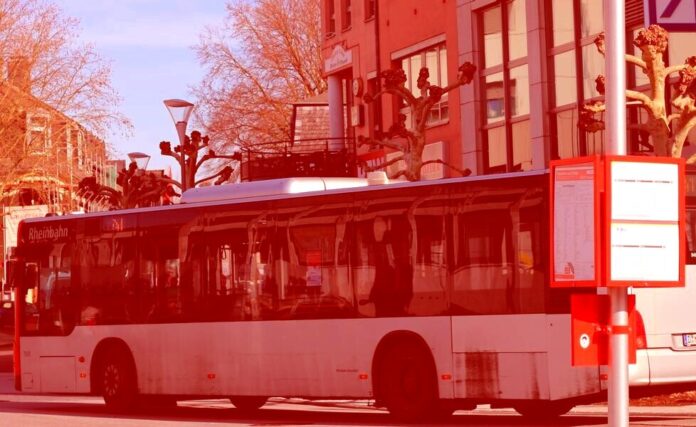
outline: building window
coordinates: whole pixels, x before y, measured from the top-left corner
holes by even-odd
[[[365,0],[365,20],[368,20],[374,18],[376,14],[376,0]]]
[[[341,0],[342,12],[342,30],[347,30],[351,28],[352,24],[352,9],[351,0]]]
[[[73,160],[73,164],[77,166],[78,169],[83,170],[85,165],[84,140],[84,135],[80,129],[76,128],[72,128],[70,131],[70,135],[69,139],[71,156]]]
[[[330,37],[334,35],[336,31],[336,24],[335,7],[334,0],[325,0],[326,24],[326,36]]]
[[[26,144],[26,152],[29,154],[46,154],[50,147],[51,140],[50,137],[50,128],[49,117],[47,114],[27,114],[27,121]]]
[[[483,98],[483,113],[484,121],[482,137],[485,152],[484,165],[485,173],[495,173],[532,169],[531,145],[529,133],[529,116],[530,108],[526,18],[524,0],[498,1],[494,6],[481,10],[478,16],[478,24],[482,31],[479,40],[481,51],[480,63],[482,64],[480,85]]]
[[[581,130],[578,126],[579,113],[584,103],[601,97],[595,86],[597,75],[604,74],[604,58],[597,50],[593,40],[603,29],[603,3],[595,0],[546,0],[552,11],[547,15],[551,21],[549,27],[549,77],[551,75],[549,95],[551,99],[550,121],[552,137],[552,157],[557,158],[570,158],[603,152],[604,133],[600,131],[592,133]]]
[[[416,97],[421,96],[420,90],[417,85],[418,76],[421,68],[427,67],[429,74],[429,81],[431,85],[436,85],[443,88],[448,85],[447,66],[447,52],[445,44],[441,44],[400,59],[401,66],[405,73],[407,78],[405,85],[406,89],[410,90]],[[428,125],[434,125],[441,124],[448,121],[449,116],[448,101],[448,95],[444,93],[441,99],[431,110],[427,122]],[[405,104],[401,104],[401,113],[406,115],[407,119],[406,123],[411,124],[410,110]]]

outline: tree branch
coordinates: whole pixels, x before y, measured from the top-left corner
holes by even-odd
[[[652,102],[652,99],[643,93],[638,91],[632,90],[628,90],[628,88],[625,92],[626,94],[626,98],[634,100],[639,101],[647,108],[649,108],[649,106]]]
[[[467,168],[463,169],[461,169],[455,166],[440,159],[437,159],[433,160],[429,160],[422,163],[421,168],[427,165],[428,164],[441,164],[457,172],[463,176],[464,177],[468,176],[471,174],[471,170]]]
[[[646,73],[647,73],[647,65],[645,61],[644,61],[640,58],[634,55],[628,54],[626,54],[625,57],[626,62],[635,65],[641,69]]]
[[[357,144],[360,146],[366,145],[373,146],[380,146],[392,149],[398,151],[404,151],[405,149],[404,144],[400,144],[397,140],[390,140],[388,139],[378,140],[371,138],[366,138]]]
[[[367,167],[366,170],[369,171],[376,171],[374,170],[385,168],[394,164],[398,162],[399,161],[403,160],[405,161],[404,155],[401,155],[397,157],[390,160],[385,161],[380,164],[373,167]]]
[[[688,64],[680,64],[671,66],[665,68],[665,75],[668,79],[673,73],[678,72],[688,67]]]

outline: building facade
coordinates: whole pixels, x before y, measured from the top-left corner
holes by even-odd
[[[0,98],[2,102],[0,109],[0,152],[0,202],[2,211],[0,265],[0,277],[4,277],[5,259],[16,244],[17,226],[22,219],[38,216],[66,214],[80,209],[80,200],[75,190],[81,179],[87,176],[95,176],[101,181],[107,181],[107,170],[106,166],[107,152],[104,141],[92,134],[79,123],[31,94],[29,69],[9,60],[6,68],[7,74],[0,81]]]
[[[578,126],[583,104],[601,99],[595,80],[604,70],[604,58],[597,50],[593,40],[603,31],[603,0],[399,0],[323,0],[325,74],[329,81],[332,131],[352,137],[369,136],[377,129],[387,129],[396,119],[400,106],[387,97],[378,105],[366,105],[359,96],[363,90],[376,92],[378,72],[391,68],[402,68],[407,73],[407,88],[412,88],[420,67],[428,66],[432,83],[443,86],[454,79],[459,65],[468,61],[477,66],[474,82],[450,93],[433,112],[427,132],[428,148],[425,157],[437,157],[478,174],[509,172],[546,168],[550,159],[577,157],[604,151],[604,131],[589,132]],[[625,4],[627,53],[641,54],[631,43],[638,31],[645,26],[642,0],[627,0]],[[670,32],[666,62],[678,65],[696,52],[689,44],[690,33]],[[629,153],[650,154],[653,150],[644,135],[630,127],[628,131]],[[629,88],[645,92],[650,90],[649,80],[638,68],[627,64]],[[644,113],[637,106],[628,106],[628,123],[639,124],[645,121]],[[358,157],[365,161],[391,153],[369,152],[364,146]],[[458,175],[445,168],[425,176],[433,178]],[[693,154],[696,140],[691,134],[684,155]],[[340,114],[343,103],[350,114]]]
[[[366,138],[378,136],[389,129],[400,113],[408,115],[408,110],[389,94],[368,104],[362,100],[365,93],[377,93],[381,86],[379,76],[381,71],[402,67],[407,77],[406,86],[415,94],[419,91],[416,86],[420,67],[428,66],[431,84],[444,86],[455,77],[459,58],[456,7],[455,1],[409,0],[394,1],[358,0],[322,0],[322,20],[324,28],[324,69],[328,82],[328,94],[330,109],[330,130],[332,138]],[[457,164],[463,155],[460,140],[460,91],[454,90],[444,96],[431,111],[428,120],[427,147],[423,158],[440,159]],[[367,146],[358,146],[358,161],[373,166],[397,154],[382,150],[369,150]],[[423,172],[424,178],[440,178],[453,173],[440,165],[428,165]],[[341,104],[346,109],[342,113]]]

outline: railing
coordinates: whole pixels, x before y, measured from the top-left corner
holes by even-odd
[[[241,174],[241,181],[253,181],[278,178],[293,177],[353,177],[357,175],[355,140],[351,138],[324,138],[277,142],[261,144],[251,148],[242,149]]]

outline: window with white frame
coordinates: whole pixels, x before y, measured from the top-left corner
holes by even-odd
[[[401,66],[405,73],[407,79],[405,86],[414,96],[418,97],[422,95],[420,90],[417,85],[418,78],[421,68],[426,67],[429,73],[429,81],[431,85],[439,86],[443,88],[448,85],[447,66],[447,52],[445,44],[443,43],[415,53],[400,59]],[[431,126],[447,122],[449,118],[448,99],[448,95],[444,94],[438,103],[434,105],[429,114],[427,124]],[[411,124],[410,110],[404,103],[401,107],[401,113],[407,116],[407,124]]]
[[[603,30],[603,2],[594,0],[546,0],[546,6],[551,9],[546,18],[551,20],[548,26],[549,48],[548,52],[549,74],[552,79],[549,93],[551,100],[550,120],[552,139],[552,158],[570,158],[603,152],[604,132],[586,132],[577,127],[582,105],[587,102],[602,97],[596,89],[595,80],[597,76],[604,73],[604,58],[598,51],[593,41]]]
[[[365,20],[368,20],[374,18],[376,14],[376,0],[365,0],[364,6],[365,8]]]
[[[479,85],[483,96],[482,111],[483,118],[482,139],[484,150],[484,173],[497,173],[532,169],[532,154],[529,129],[530,105],[527,41],[526,9],[524,0],[503,0],[477,12],[478,24],[482,31],[478,41],[481,54],[479,63],[481,64]]]
[[[51,143],[50,120],[48,114],[42,113],[32,113],[27,114],[26,123],[26,133],[25,148],[27,154],[46,154],[50,148]]]
[[[70,131],[70,135],[71,153],[73,164],[75,164],[79,170],[83,170],[85,165],[84,142],[84,135],[82,131],[78,128],[72,128]]]
[[[326,33],[326,37],[330,37],[335,35],[336,29],[336,24],[335,5],[334,0],[325,0],[325,19]]]
[[[341,5],[342,17],[341,15],[342,23],[342,30],[347,30],[351,28],[352,24],[352,7],[351,0],[341,0]]]

